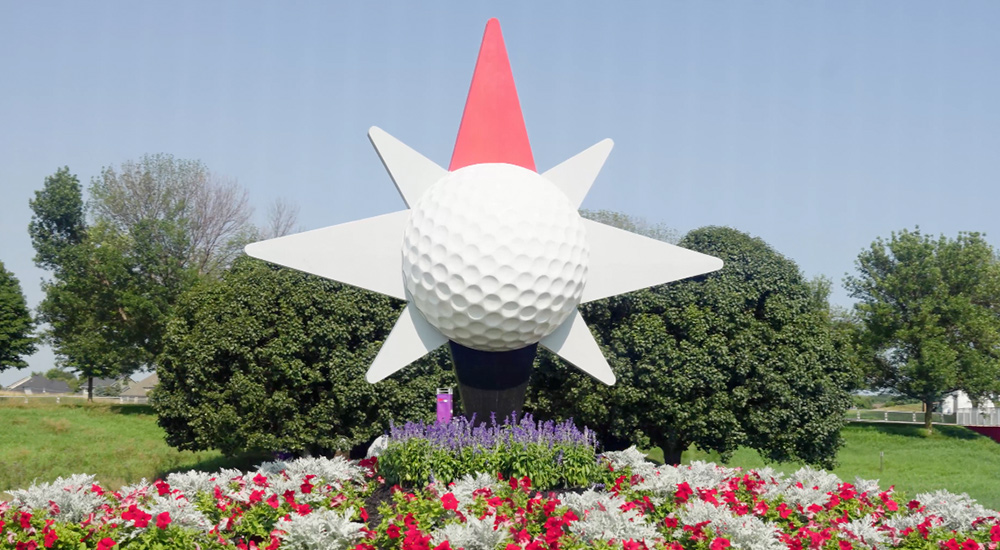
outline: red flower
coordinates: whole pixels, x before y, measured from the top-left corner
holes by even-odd
[[[452,492],[448,492],[440,498],[440,499],[445,510],[457,510],[458,503],[457,499]]]
[[[522,550],[521,546],[512,543],[508,543],[508,544],[505,549],[506,550]]]
[[[169,484],[162,480],[157,480],[154,485],[157,489],[159,496],[163,496],[169,494],[171,491]]]
[[[839,546],[839,550],[852,550],[853,546],[850,542],[841,540],[838,544]]]
[[[668,516],[664,518],[663,522],[665,527],[672,528],[676,528],[678,524],[678,520],[676,518]]]
[[[138,508],[136,505],[131,505],[128,510],[122,514],[122,519],[133,521],[135,526],[139,528],[146,528],[152,516]]]
[[[710,546],[710,550],[723,550],[730,547],[731,543],[728,539],[720,537],[716,537],[712,542]]]
[[[254,484],[264,487],[268,487],[269,485],[267,478],[265,475],[258,473],[253,479]]]
[[[754,506],[753,510],[755,514],[760,515],[764,515],[768,512],[769,508],[768,504],[762,500],[757,502]]]
[[[622,546],[623,550],[643,550],[647,548],[644,544],[635,541],[631,539],[627,541],[623,541]]]
[[[91,491],[92,492],[100,496],[103,496],[104,492],[104,491],[101,487],[96,484],[92,484]]]
[[[965,541],[961,546],[961,550],[980,550],[981,546],[975,540],[970,538]]]
[[[275,509],[279,508],[280,504],[278,498],[276,494],[272,494],[266,501],[268,505]]]
[[[112,538],[105,537],[98,542],[97,550],[108,550],[117,544]]]
[[[434,550],[452,550],[449,541],[446,540],[434,548]]]
[[[678,503],[686,502],[693,492],[690,486],[687,482],[683,482],[677,485],[677,489],[675,493],[675,498]]]
[[[162,529],[166,529],[168,525],[172,522],[169,512],[163,512],[158,514],[156,518],[156,524],[157,528]]]
[[[400,537],[400,531],[398,526],[394,525],[390,525],[386,530],[387,536],[391,539],[395,539]]]
[[[1000,524],[993,526],[990,531],[990,540],[994,542],[1000,542]],[[0,523],[0,528],[2,528],[2,523]]]
[[[942,547],[948,550],[960,550],[957,540],[953,538],[949,540],[942,543]]]
[[[54,529],[47,528],[44,535],[44,546],[47,548],[51,548],[54,543],[59,539]]]
[[[365,522],[367,522],[369,517],[367,511],[364,507],[362,507],[359,512],[361,520]]]

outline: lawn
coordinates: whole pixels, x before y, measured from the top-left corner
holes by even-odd
[[[165,444],[163,430],[157,426],[155,413],[147,405],[89,404],[82,402],[57,404],[38,399],[26,404],[19,400],[0,399],[0,490],[28,487],[33,480],[48,481],[75,473],[94,473],[104,485],[114,488],[146,478],[151,480],[173,471],[192,469],[214,471],[222,467],[249,468],[266,457],[249,456],[227,459],[215,451],[203,452],[178,451]],[[911,496],[919,492],[943,489],[958,493],[965,492],[990,508],[1000,509],[1000,444],[960,427],[936,426],[934,435],[925,438],[919,425],[873,424],[848,424],[843,433],[846,443],[838,458],[840,466],[833,471],[845,481],[853,481],[855,476],[879,480],[883,487],[894,485]],[[751,468],[766,464],[755,451],[743,449],[735,454],[729,465]],[[718,462],[718,456],[692,449],[684,455],[685,461],[702,460]],[[777,464],[776,469],[787,472],[798,470],[800,464]],[[652,459],[663,459],[657,448],[650,453]],[[880,452],[884,453],[884,461],[880,471]]]
[[[926,437],[921,426],[901,424],[857,423],[847,425],[842,432],[845,444],[838,456],[839,466],[832,471],[843,480],[853,482],[854,478],[878,479],[882,487],[893,485],[910,496],[920,492],[946,489],[955,493],[967,493],[984,505],[995,510],[1000,509],[1000,444],[964,428],[955,426],[937,425],[932,435]],[[728,465],[755,469],[766,464],[755,450],[741,449],[735,453]],[[683,457],[685,461],[698,460],[719,462],[718,455],[703,452],[692,448]],[[783,472],[792,472],[802,466],[794,463],[781,463],[771,466]],[[657,448],[648,453],[655,460],[662,460],[662,454]],[[885,454],[880,465],[880,452]]]
[[[217,451],[205,452],[178,451],[165,443],[163,430],[156,424],[156,415],[148,405],[126,405],[102,403],[88,404],[82,400],[57,405],[53,400],[33,399],[28,404],[20,400],[0,399],[0,491],[29,486],[33,480],[46,481],[76,473],[94,473],[104,485],[114,488],[146,478],[152,480],[172,471],[192,469],[215,470],[223,466],[238,467],[250,465],[252,458],[226,459]]]

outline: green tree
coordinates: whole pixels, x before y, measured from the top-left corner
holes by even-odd
[[[856,264],[858,275],[845,278],[845,286],[858,301],[855,310],[863,325],[860,348],[867,370],[869,384],[920,400],[928,412],[947,393],[963,389],[973,400],[981,400],[1000,391],[1000,265],[996,252],[979,233],[961,233],[954,239],[924,235],[918,229],[891,234],[888,240],[879,238],[859,254]],[[925,416],[925,429],[932,430],[930,414]]]
[[[724,459],[740,446],[755,448],[768,460],[801,460],[830,467],[841,442],[839,434],[855,375],[831,326],[827,296],[829,284],[805,281],[795,263],[779,254],[761,240],[729,228],[709,227],[689,232],[679,245],[724,259],[725,267],[717,272],[584,305],[581,309],[618,377],[616,386],[607,387],[573,371],[549,354],[542,354],[530,390],[530,403],[542,414],[572,418],[600,432],[607,448],[620,448],[629,444],[660,446],[668,463],[679,463],[683,451],[693,444],[702,449],[718,451]]]
[[[258,232],[250,222],[253,210],[249,203],[248,193],[233,180],[213,174],[201,161],[176,158],[168,154],[146,154],[136,161],[128,160],[117,167],[104,167],[100,176],[92,179],[90,189],[91,200],[90,204],[94,217],[127,234],[133,234],[141,230],[149,231],[153,228],[165,229],[166,224],[176,226],[174,230],[184,232],[183,248],[173,251],[176,260],[182,266],[193,269],[202,275],[218,276],[242,251],[242,247]],[[294,224],[294,212],[285,204],[284,214],[291,214],[291,222],[286,218],[285,223]]]
[[[79,378],[69,371],[59,368],[52,368],[44,373],[44,377],[51,380],[58,380],[65,381],[68,385],[72,394],[78,391],[80,387],[80,382]],[[32,373],[32,375],[39,374],[37,373]]]
[[[36,339],[32,334],[34,325],[18,280],[11,272],[6,270],[4,264],[0,261],[0,372],[10,368],[20,369],[28,366],[22,357],[33,354],[36,349]]]
[[[190,450],[218,448],[228,455],[251,450],[328,453],[368,441],[386,430],[390,420],[429,419],[433,417],[435,388],[453,381],[453,374],[442,369],[449,359],[444,349],[377,384],[369,384],[363,377],[403,305],[383,296],[243,256],[219,281],[205,280],[183,296],[167,330],[164,349],[157,371],[161,382],[150,398],[171,446]]]

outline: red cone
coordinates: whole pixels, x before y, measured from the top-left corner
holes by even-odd
[[[449,169],[453,171],[466,166],[483,163],[506,163],[516,165],[532,170],[536,169],[499,23],[495,18],[488,21],[476,65]]]

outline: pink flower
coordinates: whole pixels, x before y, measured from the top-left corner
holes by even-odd
[[[710,550],[723,550],[730,547],[731,543],[728,539],[720,537],[716,537],[712,542],[710,546]]]
[[[109,550],[117,544],[113,539],[106,537],[99,541],[97,548],[97,550]]]

